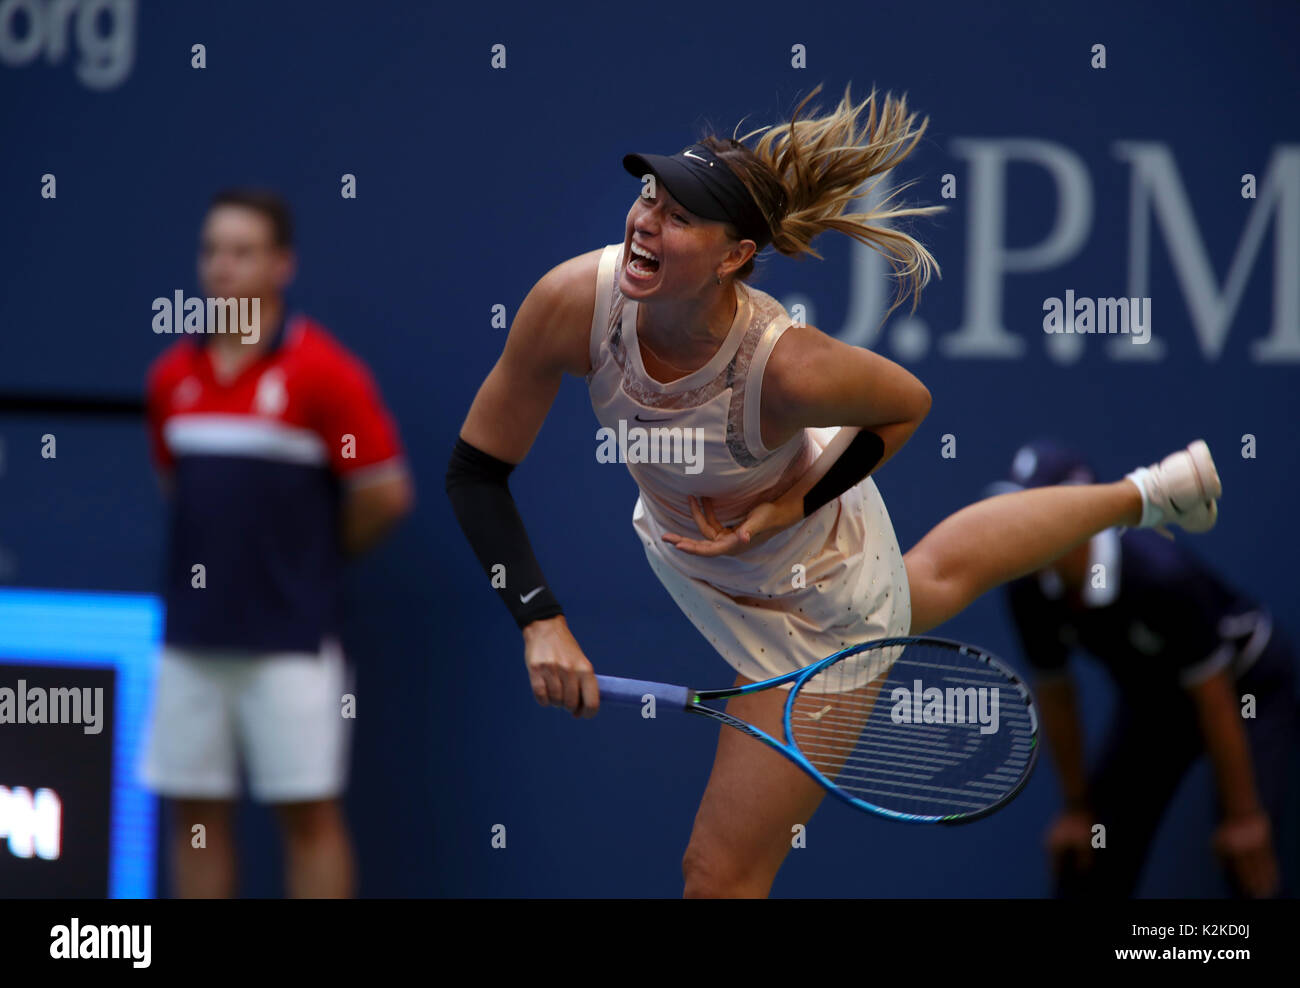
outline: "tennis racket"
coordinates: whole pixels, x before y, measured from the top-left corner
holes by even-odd
[[[982,818],[1008,804],[1025,786],[1038,757],[1038,716],[1031,690],[1009,667],[982,648],[931,637],[900,637],[855,644],[802,669],[761,682],[704,692],[664,683],[597,675],[601,703],[646,705],[653,697],[655,713],[661,707],[713,718],[776,749],[832,793],[855,808],[895,820],[916,823],[960,824]],[[783,740],[706,703],[765,690],[789,688],[783,716]]]

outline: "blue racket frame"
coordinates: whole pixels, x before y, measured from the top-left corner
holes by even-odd
[[[1026,683],[1004,663],[984,649],[954,640],[924,636],[905,636],[864,642],[842,649],[811,665],[764,681],[737,687],[700,691],[672,684],[600,675],[596,676],[602,701],[640,705],[647,694],[671,708],[710,717],[761,741],[780,753],[810,775],[829,792],[851,806],[884,818],[901,822],[958,825],[980,820],[1005,806],[1023,790],[1032,774],[1039,754],[1037,709],[1033,695]],[[827,667],[854,654],[870,649],[925,644],[948,647],[993,666],[1015,688],[1028,708],[1032,732],[1032,741],[1029,761],[1017,785],[999,800],[977,811],[950,815],[919,815],[890,810],[849,794],[834,784],[794,746],[792,741],[782,742],[762,730],[723,711],[704,706],[704,702],[753,693],[790,683],[794,684],[785,703],[782,724],[786,737],[793,740],[792,719],[795,699],[803,683]]]

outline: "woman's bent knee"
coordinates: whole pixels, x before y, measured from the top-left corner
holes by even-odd
[[[764,866],[758,863],[741,861],[733,854],[716,847],[710,849],[691,843],[683,858],[682,867],[685,884],[683,895],[687,898],[733,898],[766,897],[775,876],[775,868],[768,875]]]

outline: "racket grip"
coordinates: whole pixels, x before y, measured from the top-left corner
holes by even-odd
[[[598,675],[597,679],[601,703],[612,703],[634,705],[641,705],[646,694],[652,695],[658,705],[664,705],[672,709],[685,710],[690,703],[692,691],[686,687],[657,682]]]

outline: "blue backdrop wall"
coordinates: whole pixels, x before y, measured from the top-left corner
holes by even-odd
[[[582,722],[534,705],[523,670],[520,637],[483,578],[442,493],[442,474],[459,426],[506,333],[490,323],[495,304],[513,315],[532,283],[562,259],[620,239],[637,184],[618,163],[626,151],[674,152],[702,131],[775,122],[819,81],[827,109],[844,89],[903,91],[932,124],[900,178],[920,180],[908,196],[949,210],[913,226],[944,267],[912,319],[901,309],[877,332],[891,286],[871,252],[831,235],[816,243],[824,261],[766,260],[755,283],[827,330],[906,363],[935,395],[929,419],[877,478],[904,549],[1001,474],[1024,439],[1050,433],[1085,448],[1111,478],[1202,436],[1216,453],[1225,488],[1220,524],[1193,548],[1291,622],[1296,604],[1297,369],[1300,364],[1300,9],[1291,3],[834,4],[628,5],[261,3],[82,2],[62,27],[41,1],[0,3],[0,391],[139,395],[145,368],[168,341],[150,331],[151,300],[179,289],[195,295],[194,242],[207,199],[219,186],[252,182],[282,189],[297,210],[300,266],[292,297],[370,364],[399,422],[417,480],[419,507],[392,540],[349,572],[347,645],[360,670],[350,809],[367,895],[679,895],[681,855],[713,754],[714,726],[665,723],[656,741],[618,714]],[[512,487],[573,630],[598,671],[714,685],[732,676],[653,578],[629,524],[636,489],[623,467],[595,462],[595,422],[581,381],[569,380]],[[157,587],[164,513],[137,422],[1,418],[0,578],[13,585],[133,591]],[[1046,761],[1023,797],[995,818],[954,832],[904,828],[826,805],[777,880],[775,895],[1036,896],[1048,889],[1041,839],[1059,792]],[[1181,793],[1142,888],[1149,894],[1219,894],[1209,853],[1209,775],[1202,765]],[[1151,297],[1152,343],[1043,333],[1043,299],[1078,295]],[[244,891],[277,895],[279,859],[268,815],[245,809]],[[981,643],[1023,665],[998,597],[984,599],[938,632]],[[1079,661],[1094,738],[1111,701],[1105,681]],[[57,460],[39,457],[39,435],[58,434]],[[342,175],[356,176],[357,198],[340,197]],[[57,177],[57,199],[40,196],[45,174]],[[495,824],[507,827],[507,849],[490,846]],[[206,69],[192,68],[192,45],[206,46]]]

